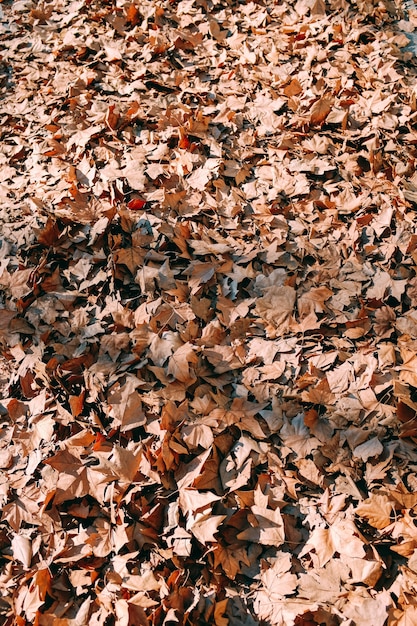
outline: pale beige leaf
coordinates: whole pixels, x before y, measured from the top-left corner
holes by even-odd
[[[208,543],[213,543],[217,541],[215,536],[219,531],[220,524],[228,517],[224,515],[204,515],[206,516],[199,517],[195,523],[190,528],[191,533],[195,536],[198,541],[204,545]]]
[[[248,541],[262,545],[281,546],[285,539],[283,520],[279,509],[274,510],[268,509],[255,505],[251,507],[252,515],[248,515],[248,520],[251,525],[236,536],[241,540]]]
[[[381,455],[383,451],[383,446],[377,437],[373,437],[373,438],[365,442],[354,448],[353,455],[360,458],[366,462],[369,458],[376,457]]]
[[[369,498],[360,503],[355,509],[355,513],[361,517],[365,518],[372,527],[379,529],[383,529],[390,525],[394,509],[393,503],[388,496],[381,494],[372,494]]]
[[[256,311],[260,317],[273,327],[277,335],[283,335],[290,330],[292,321],[292,316],[296,299],[296,293],[293,287],[287,286],[279,286],[281,287],[272,286],[266,290],[265,295],[257,300],[256,305]]]
[[[14,558],[21,563],[26,570],[30,567],[32,559],[32,543],[29,538],[17,534],[13,536],[11,543]]]

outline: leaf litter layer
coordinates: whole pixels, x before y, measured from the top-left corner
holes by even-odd
[[[305,0],[285,2],[102,2],[76,0],[38,3],[2,2],[0,193],[2,229],[0,256],[0,343],[3,356],[1,418],[0,614],[4,625],[172,625],[406,625],[417,621],[417,494],[417,290],[416,63],[397,24],[411,33],[417,23],[416,12],[404,16],[394,3]]]

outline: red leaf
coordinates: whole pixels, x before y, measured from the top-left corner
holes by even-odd
[[[138,210],[142,209],[145,205],[147,201],[139,198],[135,198],[128,202],[127,207],[132,210]]]
[[[191,145],[191,144],[187,136],[188,135],[183,135],[180,139],[178,143],[178,147],[184,149],[189,149]]]

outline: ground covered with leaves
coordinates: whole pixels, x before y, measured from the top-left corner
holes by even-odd
[[[8,626],[198,626],[314,626],[391,626],[417,623],[417,197],[416,62],[405,34],[417,26],[417,16],[388,1],[306,0],[243,2],[222,0],[140,1],[55,0],[48,3],[20,0],[1,3],[0,280],[0,345],[2,353],[0,419],[0,620]]]

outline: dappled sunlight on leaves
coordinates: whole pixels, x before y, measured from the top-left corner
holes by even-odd
[[[0,150],[0,621],[8,626],[197,626],[403,625],[416,623],[417,350],[417,179],[415,171],[416,62],[403,34],[417,28],[416,12],[403,13],[399,3],[332,0],[249,2],[182,0],[25,2],[0,2],[3,44],[0,66],[3,135]]]

